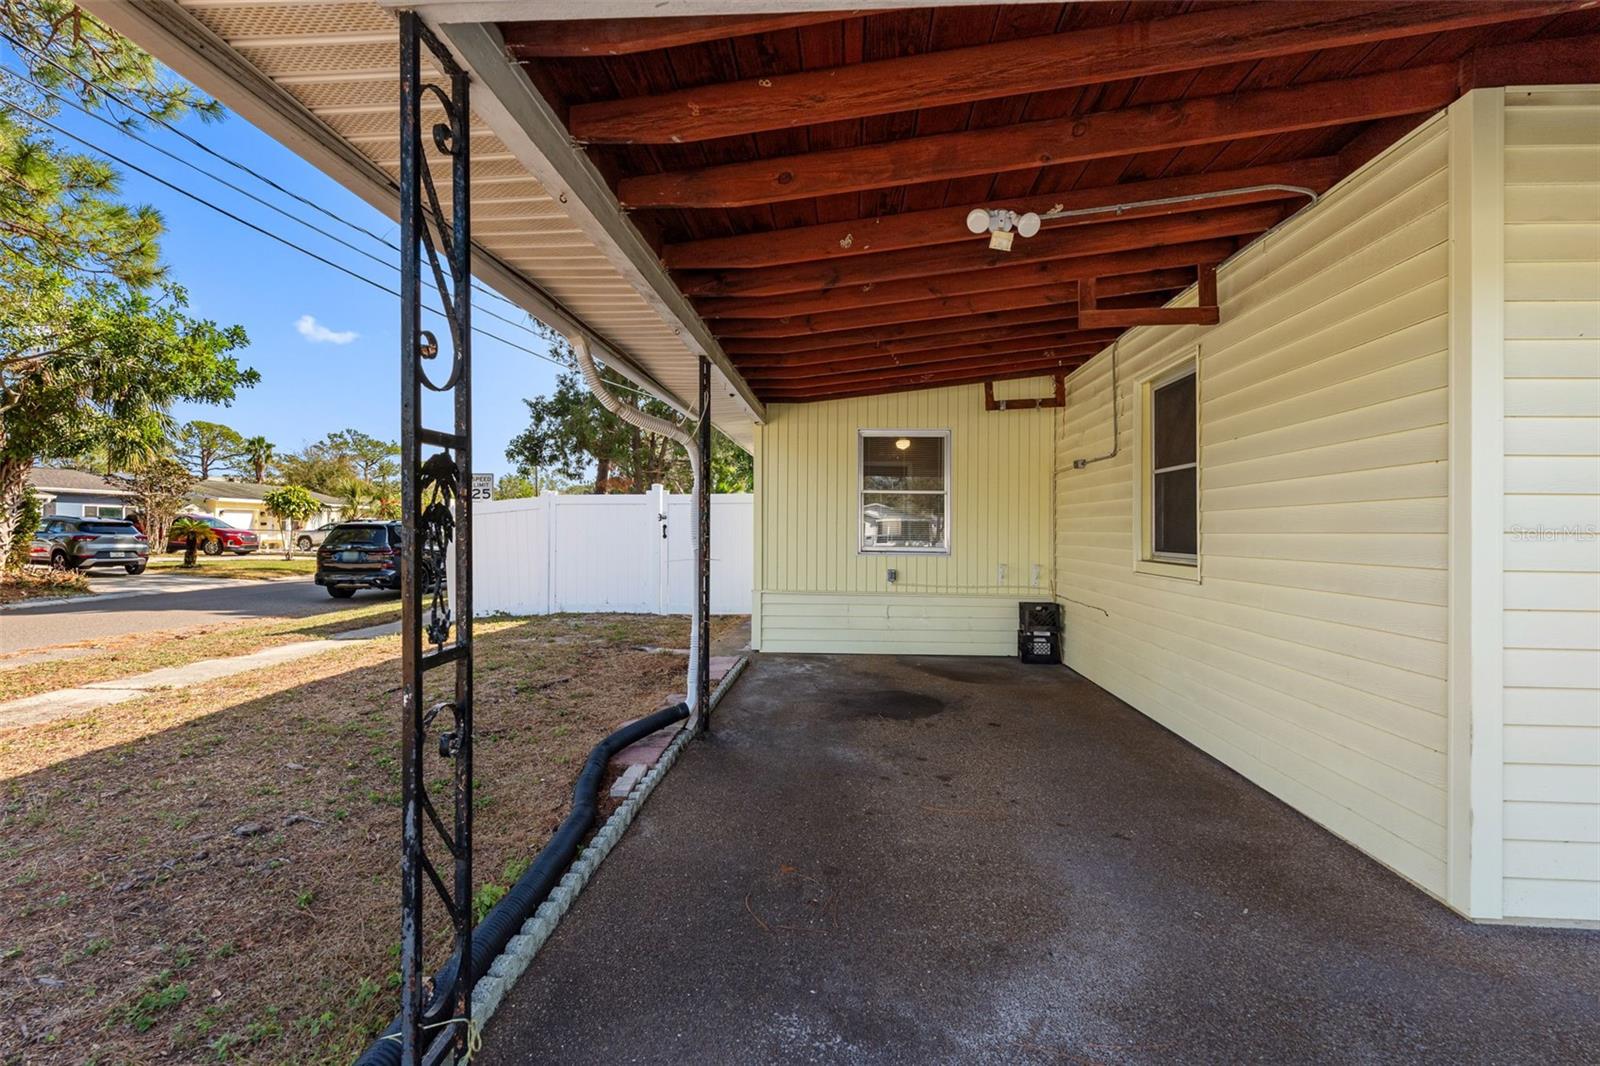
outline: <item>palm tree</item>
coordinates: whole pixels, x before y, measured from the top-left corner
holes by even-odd
[[[267,438],[258,435],[244,439],[242,457],[249,463],[254,475],[253,480],[257,483],[264,483],[267,469],[275,455],[275,447]]]
[[[372,498],[372,493],[368,486],[361,481],[352,479],[345,484],[342,494],[342,500],[345,510],[345,518],[350,519],[359,518],[363,509]]]
[[[173,520],[168,529],[168,538],[181,538],[185,546],[182,567],[187,568],[194,568],[198,565],[197,552],[201,545],[215,538],[216,534],[210,525],[191,515],[180,515]]]

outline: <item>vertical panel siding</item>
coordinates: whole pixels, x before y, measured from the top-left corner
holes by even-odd
[[[1600,920],[1600,91],[1508,91],[1506,95],[1505,280],[1505,512],[1506,516],[1504,906],[1509,917]]]
[[[1447,178],[1445,125],[1441,116],[1219,272],[1222,322],[1216,326],[1132,330],[1120,344],[1117,457],[1074,471],[1074,458],[1100,455],[1112,447],[1111,352],[1103,352],[1069,379],[1068,407],[1059,416],[1055,495],[1057,588],[1068,618],[1065,654],[1069,665],[1424,887],[1442,894],[1445,868]],[[1199,348],[1201,560],[1198,581],[1135,571],[1134,437],[1139,382]]]
[[[757,438],[758,596],[760,645],[764,650],[942,652],[976,654],[1015,654],[1015,602],[1050,596],[1052,552],[1049,533],[1053,421],[1048,411],[986,412],[980,385],[797,405],[772,405]],[[857,438],[862,429],[950,430],[950,551],[949,555],[858,553]],[[1043,395],[1052,387],[1047,380],[998,384],[997,396]],[[890,567],[899,571],[896,583],[886,580]]]

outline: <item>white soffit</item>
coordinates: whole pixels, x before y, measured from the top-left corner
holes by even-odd
[[[392,218],[397,217],[399,82],[398,26],[394,14],[376,0],[333,3],[296,0],[148,0],[138,5],[101,0],[85,6],[171,67]],[[601,250],[477,114],[473,116],[471,180],[476,273],[485,283],[563,333],[584,327],[612,365],[684,411],[694,406],[698,353],[683,339],[702,324],[675,319],[656,294],[641,295],[637,268],[616,259],[619,249]],[[747,385],[713,369],[713,422],[731,438],[749,448],[762,408]],[[448,161],[431,156],[433,164],[448,211]],[[425,96],[424,125],[443,115]],[[477,388],[516,386],[479,380]],[[490,319],[484,328],[504,330]]]

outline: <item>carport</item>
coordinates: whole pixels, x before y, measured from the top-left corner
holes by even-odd
[[[759,655],[719,710],[713,735],[691,747],[487,1026],[483,1063],[814,1063],[1587,1062],[1600,1039],[1600,1007],[1591,991],[1600,934],[1476,926],[1462,922],[1296,812],[1072,672],[981,658]]]
[[[1462,921],[1600,924],[1600,579],[1592,524],[1600,477],[1600,10],[1590,3],[1037,4],[518,0],[259,5],[223,0],[156,0],[95,11],[400,220],[404,473],[410,571],[427,551],[453,557],[455,601],[406,590],[404,1060],[438,1061],[469,1046],[470,979],[425,990],[422,900],[445,897],[459,951],[471,945],[471,388],[470,346],[474,276],[683,417],[682,440],[705,456],[713,422],[757,457],[753,665],[704,743],[676,744],[684,759],[488,1029],[491,1061],[548,1058],[1113,1061],[1582,1060],[1597,1039],[1590,932],[1488,929]],[[1059,605],[1063,668],[1015,665],[1017,605]],[[455,821],[436,811],[420,785],[434,751],[453,760]],[[454,697],[423,701],[423,672],[454,676]],[[697,662],[688,692],[703,724],[708,669]]]

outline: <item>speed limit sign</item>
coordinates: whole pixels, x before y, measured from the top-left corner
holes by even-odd
[[[495,480],[494,475],[486,473],[474,473],[471,477],[471,499],[475,501],[482,500],[492,500]]]

